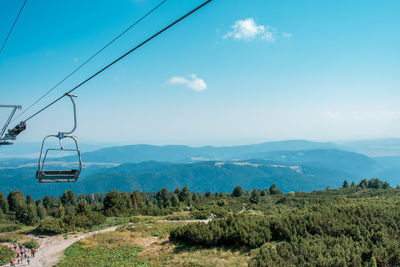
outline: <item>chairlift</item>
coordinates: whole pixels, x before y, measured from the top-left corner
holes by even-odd
[[[72,182],[76,182],[79,176],[82,169],[82,164],[80,152],[76,138],[71,135],[75,130],[77,126],[76,117],[76,106],[73,97],[77,97],[75,95],[67,94],[65,95],[69,96],[73,105],[74,117],[74,126],[72,130],[68,132],[60,132],[56,135],[49,135],[45,137],[43,141],[39,158],[38,167],[36,174],[37,181],[41,183],[53,183]],[[77,168],[73,169],[65,170],[49,170],[46,165],[46,162],[48,162],[48,158],[47,158],[49,151],[74,152],[77,156],[78,160],[78,164]],[[44,151],[45,144],[47,139],[58,139],[60,146],[59,148],[48,148],[45,153]],[[64,148],[62,142],[62,141],[66,139],[72,139],[75,148]]]
[[[21,133],[22,131],[26,129],[26,123],[24,122],[19,123],[19,124],[12,129],[9,129],[7,133],[6,132],[7,129],[16,111],[21,109],[22,107],[19,105],[0,105],[0,108],[12,108],[12,110],[8,118],[4,124],[0,132],[0,146],[3,145],[10,145],[14,144],[8,140],[16,140],[17,135]]]

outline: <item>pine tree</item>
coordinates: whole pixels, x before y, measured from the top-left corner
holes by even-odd
[[[34,203],[30,203],[27,207],[27,210],[25,219],[25,223],[28,225],[35,225],[38,221],[36,205]]]
[[[20,221],[20,222],[24,222],[27,212],[27,208],[26,199],[21,191],[11,191],[7,198],[8,200],[9,207],[10,211],[14,211],[16,215],[16,219]]]
[[[134,209],[138,209],[138,208],[142,207],[143,203],[142,202],[142,197],[139,191],[137,190],[136,190],[131,194],[131,198],[133,206]]]
[[[8,213],[9,209],[9,205],[7,199],[3,193],[4,192],[0,192],[0,209],[2,210],[4,214]]]
[[[78,214],[88,214],[90,212],[90,208],[86,200],[84,199],[82,199],[78,202],[76,210]]]
[[[61,202],[63,205],[64,206],[68,205],[75,206],[77,203],[77,198],[75,194],[70,190],[66,190],[61,197]]]
[[[34,203],[34,202],[31,196],[28,194],[26,198],[27,205]]]
[[[54,217],[59,218],[61,218],[65,216],[65,209],[61,203],[60,203],[56,209],[54,209],[54,213],[51,215],[54,215]]]
[[[250,202],[256,204],[260,203],[260,196],[256,189],[253,189],[251,193],[251,195],[249,199]]]
[[[178,197],[181,191],[177,186],[175,190],[174,191],[174,195],[175,193]]]
[[[44,219],[47,215],[47,211],[46,211],[45,207],[44,207],[42,202],[39,202],[39,203],[37,207],[37,215],[38,215],[40,219]]]
[[[110,216],[116,216],[120,214],[125,209],[124,205],[125,205],[124,201],[121,195],[118,191],[114,189],[106,194],[106,195],[103,202],[103,208],[105,215]]]
[[[169,206],[167,205],[171,203],[169,200],[169,193],[167,189],[165,188],[163,188],[159,190],[156,196],[158,206],[161,208],[165,208]]]
[[[43,204],[47,211],[49,211],[49,210],[51,207],[51,199],[47,194],[43,200]]]
[[[173,194],[171,198],[171,205],[174,207],[179,207],[181,202],[180,202],[178,197],[177,194]]]
[[[236,186],[233,191],[232,194],[233,197],[238,197],[242,196],[243,192],[243,190],[241,186]]]
[[[179,200],[189,206],[190,205],[190,201],[191,197],[189,189],[185,186],[180,193],[178,197],[179,197]]]
[[[273,195],[278,194],[282,194],[282,191],[276,187],[276,184],[272,184],[270,188],[269,189],[270,194]]]
[[[192,201],[194,202],[198,200],[199,198],[197,193],[193,192],[192,195]]]
[[[347,180],[344,180],[342,187],[343,188],[348,188],[350,186]]]

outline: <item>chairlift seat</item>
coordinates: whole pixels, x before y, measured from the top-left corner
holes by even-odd
[[[80,170],[74,169],[72,170],[48,170],[38,171],[36,175],[37,178],[39,182],[44,183],[48,183],[67,182],[76,182],[79,176]]]
[[[55,183],[72,182],[76,182],[79,176],[82,169],[82,165],[80,153],[77,142],[75,138],[71,136],[63,136],[64,139],[68,138],[74,141],[76,147],[72,149],[58,148],[59,149],[51,148],[47,149],[45,153],[43,153],[45,142],[47,138],[55,138],[59,139],[58,135],[49,135],[43,140],[41,152],[39,158],[39,162],[38,169],[36,173],[36,177],[38,182],[43,183]],[[46,161],[47,157],[49,151],[71,151],[75,152],[78,160],[78,164],[77,169],[63,170],[47,170],[45,166]]]

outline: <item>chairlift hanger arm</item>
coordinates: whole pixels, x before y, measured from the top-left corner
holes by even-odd
[[[9,145],[13,143],[6,141],[9,140],[15,140],[17,135],[27,128],[25,123],[21,123],[14,127],[14,128],[10,130],[9,129],[7,134],[5,134],[6,131],[16,111],[17,110],[23,108],[19,105],[0,105],[0,108],[12,108],[12,110],[0,133],[0,145]]]
[[[77,119],[76,104],[74,100],[74,96],[75,98],[78,96],[67,93],[66,95],[70,98],[71,101],[73,106],[74,122],[74,126],[72,130],[68,132],[60,132],[58,133],[59,139],[61,139],[66,135],[72,134],[76,129],[77,127]]]

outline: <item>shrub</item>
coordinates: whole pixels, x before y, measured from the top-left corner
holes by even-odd
[[[43,220],[39,226],[37,230],[42,233],[51,233],[58,234],[62,233],[67,232],[67,230],[62,220],[60,219],[50,218],[46,218],[48,219]]]
[[[12,257],[14,253],[13,252],[10,248],[4,246],[0,246],[0,263],[1,265],[5,265],[5,264],[9,263],[10,256],[11,257]]]
[[[33,241],[28,241],[23,243],[23,246],[29,249],[36,249],[40,246],[39,245],[36,241],[32,240]]]
[[[21,226],[16,224],[6,224],[4,225],[0,225],[0,233],[10,232],[15,231],[21,229]]]

